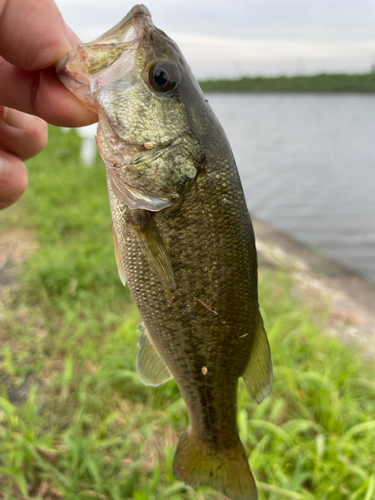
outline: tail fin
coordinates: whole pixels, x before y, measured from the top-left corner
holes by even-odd
[[[236,447],[218,452],[208,447],[196,439],[192,434],[188,428],[180,438],[174,460],[173,469],[174,475],[188,484],[192,486],[199,485],[204,486],[208,486],[221,492],[227,496],[232,500],[257,500],[257,492],[256,487],[243,446],[239,439]]]

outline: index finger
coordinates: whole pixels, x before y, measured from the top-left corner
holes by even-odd
[[[28,71],[22,70],[10,64],[0,57],[0,105],[20,110],[26,113],[39,116],[47,122],[57,126],[76,127],[84,126],[97,121],[99,117],[87,108],[69,91],[65,87],[58,79],[56,74],[54,68],[49,68],[38,71]]]

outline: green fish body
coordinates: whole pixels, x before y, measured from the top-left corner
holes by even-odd
[[[272,385],[272,367],[269,347],[258,305],[257,286],[257,259],[253,229],[233,155],[226,137],[176,44],[153,24],[148,10],[142,5],[133,8],[123,21],[96,41],[76,46],[57,66],[60,80],[89,107],[99,114],[97,143],[106,166],[117,265],[123,283],[128,283],[135,302],[143,318],[136,369],[145,384],[157,386],[174,376],[187,407],[191,424],[179,441],[173,467],[175,476],[192,485],[208,485],[234,500],[257,499],[256,486],[237,430],[236,413],[238,379],[242,377],[250,395],[258,404],[270,393]]]

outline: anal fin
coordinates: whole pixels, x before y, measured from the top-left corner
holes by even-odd
[[[265,398],[269,395],[272,389],[273,379],[272,365],[270,349],[262,318],[260,313],[258,310],[255,332],[250,357],[242,377],[246,388],[251,398],[259,404]]]
[[[143,322],[138,329],[142,332],[142,334],[138,344],[139,345],[139,349],[136,362],[136,370],[141,380],[145,385],[154,386],[158,386],[168,381],[173,377],[168,368],[156,350],[152,343],[146,328]]]

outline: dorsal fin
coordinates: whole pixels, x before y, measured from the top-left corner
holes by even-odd
[[[258,311],[256,323],[255,333],[249,360],[242,376],[245,386],[251,398],[259,404],[263,399],[269,395],[272,389],[273,379],[272,365],[270,349],[262,318],[260,312]]]

